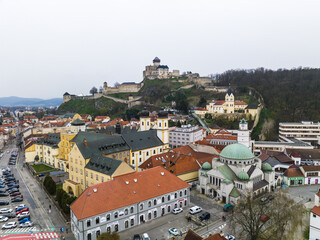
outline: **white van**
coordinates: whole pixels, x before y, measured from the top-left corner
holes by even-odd
[[[191,214],[195,214],[201,212],[202,210],[202,208],[198,206],[193,206],[195,207],[191,207],[189,210],[190,215]]]

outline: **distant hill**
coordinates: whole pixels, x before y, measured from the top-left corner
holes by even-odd
[[[28,106],[37,107],[39,106],[44,107],[48,107],[53,106],[55,107],[60,105],[61,103],[62,105],[63,99],[61,98],[55,98],[44,100],[45,99],[35,98],[25,98],[13,96],[9,97],[4,97],[0,98],[0,106]]]

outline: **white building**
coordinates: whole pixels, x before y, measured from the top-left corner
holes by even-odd
[[[319,202],[320,194],[320,189],[315,195],[315,205],[311,211],[310,214],[310,227],[309,236],[309,240],[320,240],[320,200]]]
[[[206,137],[206,133],[203,129],[198,126],[193,126],[189,124],[190,125],[182,125],[181,128],[177,127],[173,127],[169,129],[169,146],[173,148],[182,146],[190,144],[195,142],[201,140]]]
[[[203,194],[211,194],[215,199],[220,200],[225,203],[235,203],[240,199],[241,193],[248,191],[255,195],[269,191],[276,187],[275,173],[269,163],[262,164],[262,161],[254,156],[250,149],[242,144],[237,143],[235,144],[231,144],[227,146],[221,151],[219,159],[218,158],[212,159],[212,165],[206,162],[199,171],[200,192]]]
[[[308,142],[313,144],[314,145],[320,145],[320,122],[316,123],[315,123],[311,121],[303,121],[300,123],[279,123],[279,138],[282,140],[286,141],[285,138],[289,137],[293,137],[302,141]]]

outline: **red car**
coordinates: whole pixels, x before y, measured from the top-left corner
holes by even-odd
[[[270,217],[266,215],[262,215],[260,218],[260,221],[265,222],[267,222],[270,218]]]
[[[22,193],[21,195],[17,195],[11,198],[11,200],[18,198],[23,198],[23,197]]]
[[[21,195],[21,193],[19,192],[13,192],[15,193],[11,193],[10,196],[14,196]]]
[[[28,208],[25,208],[21,209],[21,210],[16,212],[16,215],[21,214],[23,212],[29,211]]]

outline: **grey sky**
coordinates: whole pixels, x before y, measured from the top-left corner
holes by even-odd
[[[0,97],[10,96],[37,97],[46,98],[61,97],[64,92],[79,94],[87,94],[92,86],[100,86],[106,80],[110,86],[117,82],[133,81],[140,82],[145,65],[151,64],[153,58],[157,56],[172,69],[197,72],[204,76],[213,73],[219,73],[229,69],[263,67],[273,69],[299,67],[320,67],[320,13],[320,1],[274,0],[245,1],[237,0],[218,1],[210,0],[185,1],[167,0],[158,1],[146,0],[127,1],[117,0],[51,0],[0,0]]]

